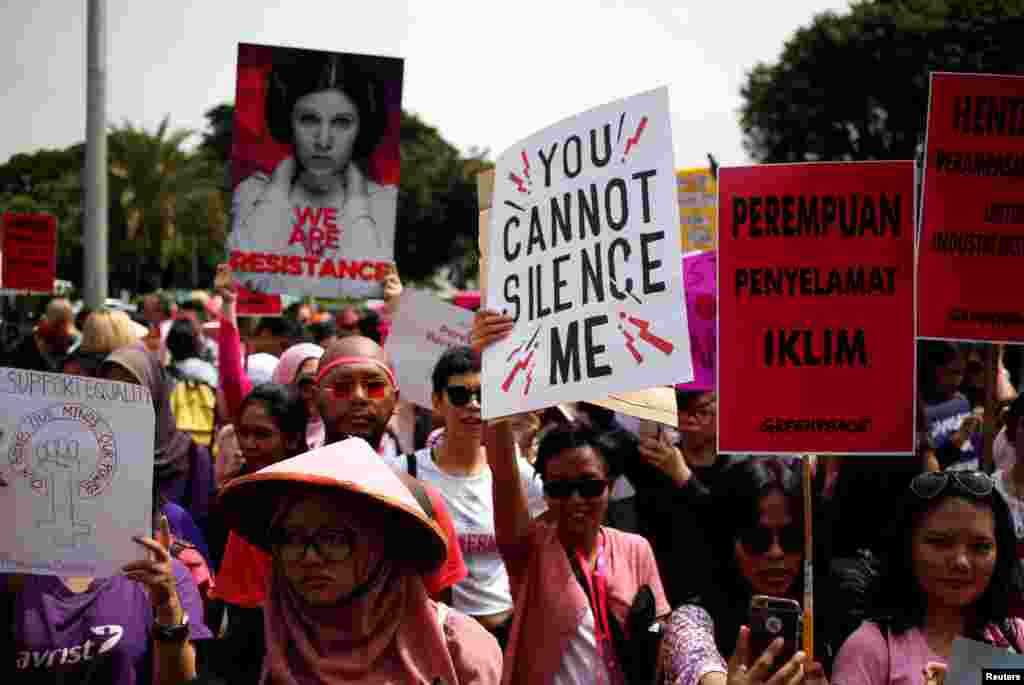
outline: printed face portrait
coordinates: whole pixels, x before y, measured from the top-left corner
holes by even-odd
[[[331,89],[311,93],[297,99],[292,114],[293,140],[296,158],[303,169],[314,176],[327,176],[339,173],[351,160],[354,146],[360,130],[360,114],[354,102],[343,92]]]
[[[973,603],[984,593],[994,573],[997,556],[995,532],[995,520],[992,510],[958,497],[947,497],[925,514],[914,530],[911,541],[912,566],[919,586],[929,601],[950,608],[963,608]]]

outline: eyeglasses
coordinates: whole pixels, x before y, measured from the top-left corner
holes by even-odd
[[[479,405],[481,402],[482,392],[480,387],[470,388],[466,386],[454,385],[448,385],[445,389],[449,399],[453,406],[461,407],[467,405],[474,397]]]
[[[386,379],[369,379],[360,383],[349,380],[340,380],[328,385],[320,385],[323,390],[338,400],[351,400],[355,395],[357,386],[361,386],[367,399],[376,400],[387,398],[391,385]]]
[[[954,488],[978,497],[988,496],[994,490],[994,481],[990,476],[980,471],[942,471],[918,474],[910,483],[910,489],[919,499],[930,500],[943,492],[948,484],[952,483]]]
[[[777,541],[782,550],[787,553],[798,553],[802,551],[804,543],[802,530],[799,525],[794,524],[778,529],[772,529],[762,526],[751,527],[741,531],[739,535],[739,541],[747,550],[756,555],[762,555],[768,552],[773,543]]]
[[[318,557],[327,562],[341,562],[346,560],[351,556],[354,539],[354,535],[351,531],[331,529],[318,531],[310,536],[288,531],[282,531],[278,534],[275,546],[282,561],[296,562],[304,559],[310,546],[314,549]]]
[[[581,479],[577,480],[560,480],[544,481],[543,489],[546,496],[553,499],[568,499],[574,492],[578,492],[582,498],[590,499],[598,497],[604,493],[608,486],[608,481],[596,479]]]

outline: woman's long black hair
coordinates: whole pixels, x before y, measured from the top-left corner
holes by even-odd
[[[1007,619],[1010,599],[1023,588],[1021,570],[1016,555],[1017,541],[1008,505],[996,489],[986,496],[978,496],[962,487],[951,476],[944,490],[934,498],[927,500],[920,498],[908,488],[902,498],[902,507],[886,534],[883,555],[883,570],[871,612],[873,619],[888,626],[897,635],[910,629],[923,627],[927,608],[927,599],[916,578],[912,560],[912,541],[914,533],[926,515],[948,498],[957,497],[993,512],[997,553],[996,565],[989,586],[973,605],[974,616],[967,628],[966,637],[981,641],[986,627],[997,626],[1006,634],[1006,627],[1012,625]],[[1010,634],[1005,637],[1018,649],[1023,636]]]
[[[793,523],[803,529],[802,477],[800,470],[777,458],[761,458],[737,462],[727,467],[722,473],[713,493],[710,507],[705,513],[712,551],[713,581],[694,602],[706,609],[714,620],[716,646],[726,659],[733,653],[739,629],[748,619],[752,589],[736,565],[734,547],[742,531],[760,524],[760,500],[768,494],[781,493],[786,500]],[[802,597],[803,577],[799,574],[790,593],[791,599]]]

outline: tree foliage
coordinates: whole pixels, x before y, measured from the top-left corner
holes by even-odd
[[[817,15],[809,26],[797,29],[775,64],[758,64],[749,73],[742,92],[741,124],[746,149],[757,162],[836,160],[914,159],[923,143],[926,123],[929,77],[931,71],[979,72],[1017,74],[1024,72],[1024,54],[1018,46],[1024,25],[1024,0],[876,0],[854,4],[846,14],[827,12]]]

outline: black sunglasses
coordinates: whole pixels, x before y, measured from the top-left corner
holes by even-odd
[[[984,497],[990,495],[994,488],[994,481],[990,476],[980,471],[943,471],[939,472],[929,472],[920,474],[911,481],[909,488],[919,499],[930,500],[943,492],[950,483],[957,489],[977,497]]]
[[[803,531],[799,525],[792,524],[780,529],[770,529],[763,526],[757,526],[742,530],[739,534],[739,542],[750,552],[757,555],[762,555],[768,552],[775,540],[785,553],[798,553],[802,551],[804,546]]]
[[[481,402],[482,392],[480,387],[470,388],[466,386],[454,385],[448,385],[445,389],[449,399],[453,406],[461,407],[467,405],[474,397],[479,405]]]
[[[608,486],[608,481],[596,479],[580,479],[578,480],[560,480],[544,481],[543,488],[545,495],[553,499],[565,499],[570,497],[573,492],[578,492],[582,498],[590,499],[598,497],[604,493]]]

